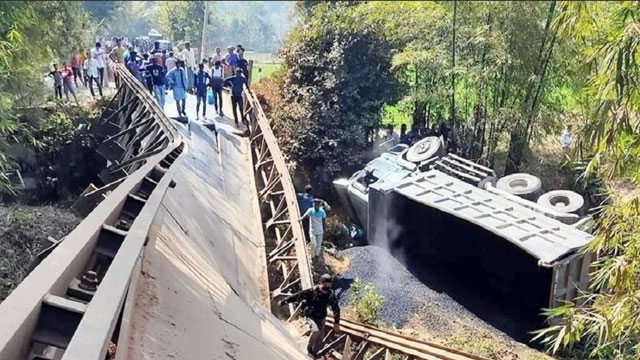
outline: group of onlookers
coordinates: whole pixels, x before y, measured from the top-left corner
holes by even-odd
[[[98,40],[93,48],[81,52],[74,46],[68,61],[64,61],[60,67],[57,63],[52,64],[52,70],[47,74],[54,79],[54,93],[56,98],[61,99],[64,92],[68,102],[70,93],[77,103],[77,100],[75,88],[82,86],[89,89],[93,97],[95,97],[94,84],[97,88],[99,95],[103,95],[102,89],[109,86],[109,82],[113,81],[114,74],[112,64],[122,62],[124,50],[120,39],[107,40],[107,46],[103,47],[101,42]]]
[[[222,96],[222,88],[228,86],[231,91],[231,102],[234,119],[237,125],[239,118],[237,111],[244,122],[242,95],[243,88],[248,87],[249,71],[249,63],[244,55],[245,49],[240,45],[227,47],[227,53],[223,54],[220,47],[216,47],[214,53],[197,62],[195,53],[189,42],[185,43],[183,49],[176,53],[169,49],[161,49],[157,40],[149,51],[140,51],[141,47],[136,47],[123,38],[114,38],[106,41],[105,48],[101,41],[97,41],[92,49],[80,52],[74,47],[68,61],[63,62],[61,68],[56,63],[49,74],[54,80],[54,92],[56,97],[61,99],[64,92],[68,102],[70,93],[77,103],[76,88],[80,85],[90,90],[92,96],[95,97],[94,84],[100,96],[113,78],[113,64],[124,64],[131,74],[143,84],[157,100],[160,107],[164,108],[167,91],[172,90],[179,116],[185,116],[186,94],[191,93],[197,96],[196,112],[198,117],[202,107],[202,117],[206,117],[207,103],[213,105],[217,114],[223,115]]]
[[[186,116],[186,94],[191,93],[197,96],[196,114],[198,118],[202,107],[202,118],[206,117],[206,111],[207,103],[214,106],[216,114],[223,115],[222,94],[222,89],[225,85],[231,88],[231,98],[234,121],[238,124],[238,111],[243,119],[242,92],[244,86],[248,86],[249,69],[248,62],[244,57],[244,48],[240,45],[234,47],[229,45],[227,54],[222,55],[220,47],[216,47],[214,54],[197,63],[195,53],[189,42],[185,43],[183,49],[176,54],[172,51],[160,50],[158,41],[150,51],[140,55],[131,47],[124,55],[124,62],[132,75],[144,84],[157,100],[160,107],[164,109],[166,90],[172,90],[177,110],[179,116]]]

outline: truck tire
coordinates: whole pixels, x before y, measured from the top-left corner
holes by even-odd
[[[499,189],[534,202],[540,194],[541,188],[541,181],[538,177],[525,173],[516,173],[498,179],[496,186]]]
[[[439,137],[430,136],[422,139],[417,142],[410,147],[404,154],[404,158],[408,161],[417,164],[430,159],[436,156],[443,156],[445,152],[442,142]]]
[[[537,201],[538,205],[551,209],[557,212],[564,213],[580,214],[584,204],[584,198],[578,193],[568,190],[553,190],[541,195]]]

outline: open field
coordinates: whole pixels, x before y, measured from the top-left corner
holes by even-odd
[[[263,77],[266,78],[270,77],[273,73],[281,67],[281,61],[274,55],[270,53],[264,53],[258,52],[246,51],[245,54],[246,58],[254,61],[251,77],[256,82],[258,78],[258,69],[261,68],[262,69]]]

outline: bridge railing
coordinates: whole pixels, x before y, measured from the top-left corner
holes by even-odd
[[[0,306],[0,359],[54,359],[75,360],[104,359],[109,345],[117,342],[123,311],[123,304],[142,251],[149,227],[164,193],[171,184],[172,165],[178,158],[184,147],[177,131],[138,81],[134,79],[124,67],[117,67],[116,72],[119,89],[94,130],[98,136],[103,136],[104,140],[97,149],[108,161],[106,170],[101,174],[116,184],[100,195],[100,200],[94,209],[89,202],[85,203],[88,215],[23,281]]]
[[[245,115],[249,123],[251,152],[262,216],[263,230],[265,237],[266,253],[270,295],[273,302],[284,296],[312,286],[313,282],[310,263],[306,249],[304,231],[299,219],[301,215],[299,211],[295,189],[283,156],[269,122],[256,96],[252,91],[245,89],[244,94],[244,103]],[[290,305],[289,310],[289,317],[293,316],[298,311]]]

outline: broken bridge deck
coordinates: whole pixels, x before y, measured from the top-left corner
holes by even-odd
[[[176,124],[187,140],[187,153],[176,166],[175,187],[167,192],[153,222],[143,258],[141,275],[137,278],[136,295],[132,305],[128,350],[118,349],[119,359],[305,359],[298,346],[279,321],[269,312],[264,243],[252,169],[248,140],[240,136],[241,131],[233,126],[233,120],[225,117],[214,116],[213,106],[209,106],[209,117],[203,121],[195,121],[195,98],[189,94],[187,101],[188,124]],[[170,117],[176,115],[175,103],[169,102],[164,109]],[[217,128],[217,135],[202,123],[214,123]],[[225,96],[226,113],[230,113],[229,98]]]

